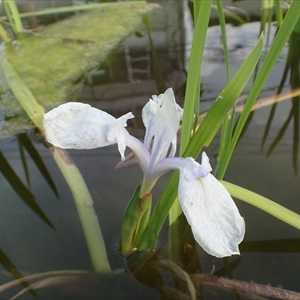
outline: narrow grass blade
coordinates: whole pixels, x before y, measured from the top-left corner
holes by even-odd
[[[223,159],[222,163],[219,167],[219,178],[222,179],[223,178],[231,157],[234,150],[248,118],[252,108],[261,91],[273,68],[282,50],[294,28],[300,16],[300,1],[293,1],[282,23],[282,25],[279,29],[261,67],[254,83],[251,89],[247,100],[236,127],[228,153],[227,159]]]
[[[227,43],[226,26],[224,11],[222,1],[220,0],[218,0],[216,1],[217,5],[218,13],[220,25],[222,36],[223,51],[224,55],[226,71],[226,82],[228,83],[230,79],[230,67],[229,52]]]
[[[11,14],[8,4],[8,0],[3,0],[2,2],[2,6],[5,13],[5,17],[2,17],[4,21],[6,18],[7,20],[12,32],[13,32],[14,36],[17,36],[17,32],[16,27],[14,23],[14,21]]]
[[[1,23],[0,25],[0,35],[4,42],[10,42],[11,40],[8,34],[5,30],[3,26],[2,25]]]
[[[194,7],[195,31],[192,45],[187,78],[186,91],[184,103],[184,107],[181,131],[180,149],[179,153],[182,155],[191,138],[193,123],[197,125],[197,119],[199,114],[200,106],[200,82],[201,80],[200,73],[207,31],[211,10],[212,0],[197,0],[193,1]],[[169,220],[171,225],[177,218],[179,213],[181,213],[181,208],[179,202],[175,201],[170,211]],[[194,116],[197,116],[195,119]]]
[[[223,8],[224,14],[224,16],[227,16],[231,18],[237,22],[238,24],[242,24],[241,25],[246,23],[246,21],[237,14],[229,10],[230,9]],[[213,3],[212,8],[218,10],[218,5],[214,5]],[[248,17],[247,19],[249,19]]]
[[[261,35],[256,45],[233,77],[216,100],[205,116],[201,124],[191,140],[183,156],[189,156],[196,157],[199,155],[200,151],[203,146],[208,146],[211,142],[221,125],[224,119],[232,107],[236,100],[240,95],[251,76],[260,57],[263,45],[263,39]]]
[[[192,125],[196,106],[199,106],[200,88],[200,72],[207,30],[211,9],[212,0],[204,0],[198,1],[194,1],[194,2],[195,16],[197,16],[196,20],[195,29],[190,58],[189,65],[185,98],[182,125],[180,147],[180,155],[182,155],[186,148],[189,142],[191,135]]]
[[[31,210],[35,212],[40,218],[52,228],[55,229],[54,225],[52,223],[47,216],[43,211],[35,200],[34,196],[23,183],[21,180],[7,161],[2,152],[0,150],[0,171],[9,183],[14,190],[23,201],[25,204],[29,206]]]
[[[17,6],[15,2],[15,0],[10,0],[6,2],[8,3],[7,4],[11,13],[11,15],[13,19],[15,26],[16,33],[18,36],[22,35],[22,33],[24,30],[23,26],[19,13]]]
[[[58,192],[54,182],[50,174],[39,153],[33,145],[31,140],[28,137],[26,133],[22,133],[18,135],[18,140],[20,143],[26,150],[32,159],[46,181],[56,196],[58,197]]]
[[[36,297],[37,296],[33,289],[31,287],[28,281],[26,280],[22,274],[12,262],[2,249],[0,247],[0,262],[3,267],[16,279],[20,279],[19,283],[23,285],[30,293]]]
[[[151,52],[153,71],[157,89],[159,94],[164,93],[167,88],[164,78],[160,61],[157,54],[153,40],[151,36],[151,27],[149,17],[150,16],[146,15],[142,18],[147,30],[148,38]]]
[[[22,145],[18,139],[18,145],[20,156],[20,157],[24,171],[26,177],[27,185],[30,188],[31,187],[30,180],[28,165],[26,159],[25,153]]]
[[[2,64],[4,75],[8,83],[11,90],[21,105],[28,116],[34,124],[37,127],[41,130],[43,130],[43,117],[45,112],[43,108],[37,101],[32,93],[24,82],[20,76],[6,58],[3,58]]]
[[[216,1],[217,5],[218,13],[220,25],[222,36],[223,49],[225,62],[226,72],[226,82],[228,83],[230,79],[230,67],[229,54],[227,42],[226,27],[225,17],[224,14],[223,6],[222,1],[218,0]],[[234,120],[234,109],[233,111],[230,124],[228,124],[229,115],[225,118],[222,125],[221,136],[219,154],[219,158],[217,159],[221,159],[224,154],[225,156],[228,148],[228,141],[230,141],[232,133],[232,120]]]
[[[283,16],[281,0],[275,0],[276,12],[276,17],[277,23],[280,28],[281,25],[283,20]]]
[[[300,230],[300,215],[276,203],[269,199],[251,191],[231,183],[225,181],[221,181],[222,183],[233,197],[235,197],[256,207],[270,214],[284,222]]]

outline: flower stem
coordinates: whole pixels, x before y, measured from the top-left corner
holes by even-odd
[[[99,273],[110,272],[111,270],[107,256],[105,245],[101,230],[99,225],[98,218],[94,210],[93,201],[87,188],[83,178],[78,169],[66,151],[54,147],[53,156],[65,179],[66,180],[73,195],[77,210],[86,240],[94,270]]]

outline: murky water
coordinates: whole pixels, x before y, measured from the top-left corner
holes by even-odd
[[[55,164],[51,154],[39,135],[31,131],[28,135],[45,164],[54,181],[59,196],[57,197],[29,155],[25,150],[26,168],[22,162],[17,136],[0,140],[0,150],[15,172],[27,186],[44,212],[54,225],[54,230],[42,220],[22,201],[13,188],[13,184],[0,174],[1,205],[0,216],[1,259],[0,280],[2,284],[12,280],[16,270],[25,276],[52,271],[93,270],[73,199],[65,180]],[[187,249],[180,265],[191,274],[213,274],[251,283],[258,283],[300,292],[299,286],[300,246],[299,231],[269,215],[236,199],[237,205],[246,222],[246,236],[240,247],[242,256],[225,259],[218,259],[210,256],[194,245],[189,238],[183,239]],[[266,152],[284,124],[292,107],[291,100],[286,100],[278,105],[272,126],[263,148],[262,139],[271,107],[265,107],[254,112],[248,127],[236,149],[224,179],[257,192],[300,214],[299,161],[293,159],[295,144],[295,125],[291,123],[269,157]],[[65,274],[52,281],[43,281],[36,293],[39,299],[190,299],[184,282],[174,275],[174,268],[164,265],[168,260],[168,231],[166,226],[158,240],[158,252],[143,265],[134,272],[109,277],[92,273],[69,277]],[[132,35],[104,67],[88,77],[80,98],[84,102],[88,102],[117,116],[128,111],[133,111],[137,118],[130,123],[129,130],[135,135],[143,139],[143,130],[140,111],[151,95],[158,93],[153,75],[147,35],[143,37]],[[98,215],[112,269],[123,269],[124,263],[117,250],[122,216],[128,201],[143,175],[137,164],[126,168],[114,169],[120,158],[115,146],[92,150],[69,151],[85,180],[95,203],[95,209]],[[188,36],[184,35],[185,29],[173,19],[168,19],[171,23],[162,30],[160,24],[155,23],[152,36],[162,68],[166,86],[172,86],[176,92],[177,102],[182,103],[189,46]],[[212,27],[209,31],[202,74],[202,111],[206,110],[225,85],[225,73],[218,27]],[[240,27],[228,26],[229,42],[233,74],[255,43],[259,26],[256,22]],[[245,293],[218,288],[215,284],[211,286],[195,277],[199,299],[274,299],[270,297],[260,298],[249,291]],[[274,95],[283,72],[287,49],[285,50],[260,97]],[[218,149],[219,139],[217,137],[206,151],[214,167]],[[168,176],[164,176],[155,187],[154,198],[158,198],[164,187]],[[2,299],[10,298],[25,287],[20,285],[0,295]],[[170,0],[166,16],[178,11],[176,5]],[[26,293],[20,299],[34,298],[34,294]],[[244,90],[245,96],[251,85]],[[290,90],[287,82],[285,91]],[[162,16],[156,16],[160,21]]]

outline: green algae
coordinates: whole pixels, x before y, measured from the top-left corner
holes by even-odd
[[[39,33],[33,33],[27,37],[7,45],[1,52],[13,66],[31,91],[38,102],[44,107],[46,111],[64,102],[77,100],[86,73],[100,66],[105,60],[110,52],[116,48],[125,38],[138,29],[142,22],[142,16],[159,6],[152,4],[148,4],[143,1],[130,2],[112,3],[91,11],[74,16],[49,26]],[[4,78],[3,71],[0,67],[0,104],[3,109],[6,122],[1,135],[7,135],[28,129],[30,121],[24,115],[24,111],[10,90]]]

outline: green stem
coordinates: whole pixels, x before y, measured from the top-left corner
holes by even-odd
[[[0,35],[4,42],[10,42],[11,40],[8,34],[3,27],[1,23],[0,25]]]
[[[94,270],[99,273],[110,272],[111,270],[107,256],[105,244],[99,224],[98,218],[94,209],[94,204],[83,178],[80,172],[66,151],[58,148],[54,148],[53,157],[62,173],[72,193],[83,230],[89,251]]]
[[[19,13],[17,6],[14,0],[8,0],[7,3],[9,7],[12,17],[14,21],[16,33],[18,36],[22,35],[22,33],[24,30],[23,26]]]

